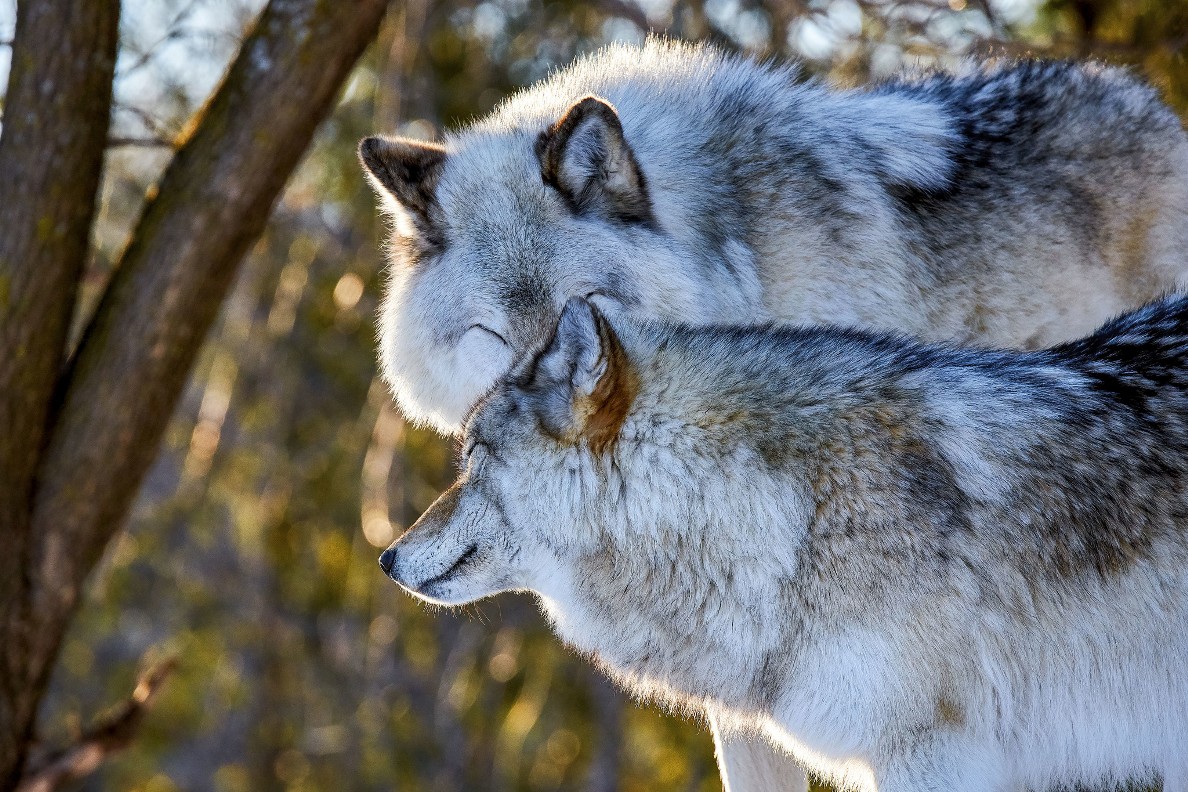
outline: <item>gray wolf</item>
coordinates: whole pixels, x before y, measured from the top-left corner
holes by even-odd
[[[695,327],[606,316],[582,298],[568,300],[550,340],[483,399],[465,425],[459,479],[380,560],[389,576],[420,599],[454,606],[507,590],[535,591],[560,637],[591,655],[630,690],[766,736],[817,773],[851,788],[884,792],[996,792],[1162,779],[1167,792],[1188,791],[1188,300],[1173,296],[1116,319],[1086,338],[1036,351],[1006,351],[919,342],[902,336],[828,327]]]
[[[790,67],[756,63],[707,48],[654,39],[641,46],[613,46],[584,59],[510,99],[489,116],[434,143],[376,136],[362,141],[360,157],[393,221],[390,277],[380,323],[382,369],[408,417],[453,433],[480,396],[551,329],[568,296],[585,296],[647,316],[699,323],[767,321],[832,322],[1003,346],[1034,347],[1082,335],[1122,310],[1141,304],[1180,283],[1188,244],[1188,141],[1179,121],[1149,88],[1122,70],[1091,63],[1011,62],[901,78],[861,90],[833,90]]]

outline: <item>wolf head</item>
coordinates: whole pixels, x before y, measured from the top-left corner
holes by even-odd
[[[378,136],[361,141],[360,159],[392,222],[390,278],[380,319],[380,359],[387,381],[408,417],[448,434],[459,431],[468,411],[518,357],[545,341],[568,297],[588,297],[606,310],[624,309],[641,316],[693,323],[757,321],[764,310],[750,249],[736,239],[746,222],[705,207],[722,203],[732,187],[712,175],[722,168],[721,156],[671,103],[690,113],[669,89],[671,81],[726,67],[749,73],[755,65],[729,62],[717,51],[656,40],[642,47],[610,47],[514,97],[477,125],[447,135],[441,145]],[[788,83],[783,72],[761,73],[772,86]],[[613,94],[626,108],[622,117],[612,101],[589,91]]]
[[[438,145],[397,138],[371,137],[360,143],[360,160],[393,220],[392,268],[380,319],[381,367],[408,417],[448,434],[458,431],[468,411],[521,354],[541,344],[570,296],[586,297],[609,309],[624,308],[651,316],[707,321],[730,315],[722,309],[739,299],[697,272],[679,243],[658,225],[645,163],[638,162],[614,107],[599,97],[585,96],[561,112],[529,123],[520,118],[508,127],[471,129]]]
[[[519,360],[507,378],[480,402],[464,428],[460,478],[380,560],[385,572],[414,595],[439,604],[462,604],[506,590],[532,590],[553,601],[568,601],[590,581],[651,591],[652,601],[670,597],[683,609],[696,596],[712,598],[747,584],[739,569],[790,565],[795,541],[776,550],[756,540],[749,529],[764,524],[803,525],[805,497],[785,471],[765,462],[751,418],[767,425],[766,413],[753,412],[734,366],[738,345],[728,337],[712,348],[696,330],[605,315],[583,298],[570,298],[542,350]],[[719,378],[735,382],[734,392],[697,383],[704,377]]]
[[[586,300],[572,297],[563,310],[550,344],[535,357],[522,362],[508,379],[481,404],[466,426],[461,457],[462,475],[380,559],[386,573],[416,596],[441,604],[461,604],[509,589],[539,589],[546,586],[540,576],[555,563],[549,556],[568,543],[596,542],[597,513],[606,506],[605,492],[593,483],[604,471],[601,464],[616,442],[638,391],[638,378],[617,335],[599,311]]]
[[[591,654],[637,694],[683,707],[709,695],[745,695],[765,657],[779,642],[787,604],[779,588],[796,567],[811,511],[804,475],[796,476],[792,456],[782,461],[763,451],[763,431],[771,427],[770,410],[757,409],[750,370],[736,365],[740,353],[752,358],[738,338],[621,316],[606,317],[587,300],[569,299],[545,347],[520,361],[468,418],[463,436],[460,477],[379,560],[386,574],[416,597],[438,605],[460,605],[512,589],[535,593],[559,637]],[[706,644],[704,635],[740,636]]]

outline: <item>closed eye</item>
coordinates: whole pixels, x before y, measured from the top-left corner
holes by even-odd
[[[476,323],[468,327],[466,331],[475,330],[480,330],[494,337],[504,344],[510,346],[510,345],[504,336],[484,324]]]
[[[472,454],[477,447],[487,448],[486,444],[478,440],[470,440],[462,450],[457,461],[459,470],[464,471],[469,465]]]

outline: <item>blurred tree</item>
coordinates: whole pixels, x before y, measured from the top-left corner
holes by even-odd
[[[1188,113],[1188,3],[1177,0],[1049,0],[1041,8],[1043,23],[1052,30],[1050,50],[1057,54],[1072,56],[1091,56],[1137,66],[1151,78],[1181,115]]]
[[[13,788],[21,774],[37,709],[85,578],[121,525],[157,448],[196,354],[232,280],[237,264],[264,227],[269,210],[360,53],[376,32],[385,4],[379,0],[344,3],[310,0],[272,0],[212,100],[175,143],[177,151],[136,226],[97,308],[71,355],[67,337],[84,268],[109,125],[120,7],[116,0],[40,0],[18,4],[0,151],[0,393],[0,581],[0,788]]]

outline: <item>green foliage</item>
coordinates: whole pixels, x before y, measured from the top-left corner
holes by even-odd
[[[378,551],[414,520],[452,478],[452,445],[402,422],[376,376],[373,321],[381,292],[383,228],[355,161],[354,143],[376,129],[423,135],[484,113],[509,92],[612,37],[641,37],[641,23],[751,52],[807,56],[810,68],[845,83],[863,81],[916,58],[944,60],[969,51],[1091,53],[1140,65],[1182,110],[1188,109],[1188,1],[1055,0],[1043,6],[974,3],[716,0],[703,3],[591,4],[537,0],[415,0],[398,6],[297,174],[245,268],[201,359],[126,533],[111,548],[67,642],[44,717],[49,743],[68,740],[79,720],[128,694],[139,658],[174,652],[181,661],[133,747],[87,783],[88,789],[253,791],[258,790],[719,790],[709,738],[699,725],[627,703],[585,661],[572,657],[547,630],[528,599],[509,596],[455,613],[432,611],[405,596],[377,570]],[[165,161],[159,152],[137,149],[110,156],[92,283],[101,282],[144,193]],[[197,2],[183,18],[212,38],[202,69],[216,71],[247,14],[242,3]],[[174,69],[157,92],[124,84],[123,100],[177,128],[199,100]],[[143,37],[133,12],[124,44],[127,62],[139,62]],[[168,2],[177,15],[191,6]]]

